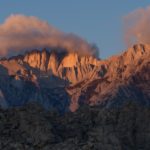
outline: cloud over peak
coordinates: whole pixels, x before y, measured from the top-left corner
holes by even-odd
[[[0,56],[8,56],[20,53],[26,50],[29,50],[34,48],[55,47],[59,47],[65,49],[69,51],[76,51],[82,54],[89,54],[96,55],[98,51],[95,49],[87,42],[83,39],[74,34],[70,33],[65,33],[57,29],[46,22],[41,20],[36,17],[32,16],[16,15],[11,15],[6,19],[4,23],[0,24]]]
[[[126,44],[129,46],[133,45],[131,44],[140,43],[145,43],[150,44],[150,6],[149,6],[145,8],[140,8],[132,12],[126,16],[124,18],[125,32],[124,36]]]

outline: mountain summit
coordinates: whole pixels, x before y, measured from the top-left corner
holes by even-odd
[[[1,107],[11,107],[23,105],[30,102],[37,102],[43,105],[47,109],[56,109],[63,112],[66,111],[74,111],[81,105],[87,104],[90,105],[100,105],[108,107],[117,107],[124,103],[127,100],[133,100],[145,105],[150,105],[150,59],[150,45],[137,44],[130,48],[121,55],[111,57],[106,60],[100,60],[92,56],[79,55],[77,52],[73,52],[57,51],[53,50],[49,51],[45,49],[41,50],[34,50],[23,55],[15,56],[8,59],[0,59],[0,103]]]

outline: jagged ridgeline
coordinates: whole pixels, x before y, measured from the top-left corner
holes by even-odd
[[[15,56],[8,59],[0,59],[0,103],[1,107],[6,108],[18,106],[21,106],[28,103],[33,102],[41,104],[46,110],[58,110],[61,112],[72,111],[76,111],[80,105],[99,105],[107,107],[120,107],[127,99],[131,99],[143,105],[149,105],[150,103],[150,45],[138,44],[140,45],[135,45],[124,52],[121,55],[113,56],[105,60],[100,60],[90,55],[81,55],[76,52],[69,52],[49,51],[45,49],[41,50],[35,50],[28,52],[21,56]]]

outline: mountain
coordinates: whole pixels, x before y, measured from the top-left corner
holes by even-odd
[[[135,45],[131,48],[130,48],[122,54],[117,56],[110,57],[109,59],[102,61],[99,62],[99,66],[98,67],[92,76],[86,80],[83,81],[71,86],[67,88],[68,92],[71,96],[73,100],[73,107],[76,106],[87,103],[87,104],[92,105],[100,104],[105,106],[107,107],[118,106],[128,99],[137,101],[143,104],[148,105],[150,104],[150,47],[149,45],[145,45],[139,44],[141,45]]]
[[[41,50],[33,50],[22,55],[12,57],[8,59],[4,58],[0,60],[0,105],[5,108],[19,106],[32,102],[37,102],[43,105],[46,110],[59,110],[60,112],[69,111],[75,111],[82,105],[99,105],[107,107],[119,107],[127,100],[132,100],[144,105],[150,105],[150,45],[142,44],[138,44],[130,48],[121,54],[116,56],[111,57],[105,60],[101,60],[89,55],[81,55],[75,52],[70,52],[54,50],[49,51],[45,49]]]

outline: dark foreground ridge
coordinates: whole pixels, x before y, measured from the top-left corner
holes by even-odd
[[[121,108],[117,109],[113,109],[99,108],[99,106],[89,107],[90,106],[85,106],[81,108],[77,111],[73,113],[67,113],[63,116],[61,116],[57,113],[51,112],[45,112],[40,106],[33,104],[27,105],[22,107],[5,110],[0,109],[0,150],[150,150],[150,107],[143,107],[138,105],[133,102],[128,102]]]

